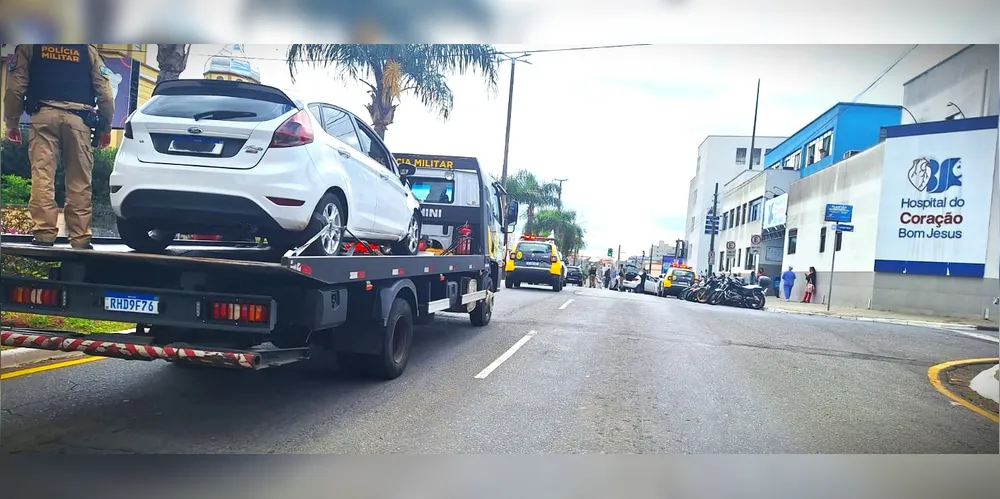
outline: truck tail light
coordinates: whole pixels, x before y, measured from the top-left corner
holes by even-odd
[[[15,286],[8,289],[8,298],[11,303],[15,303],[23,305],[33,305],[58,308],[64,307],[66,303],[65,293],[60,289],[48,287],[32,286]]]
[[[268,305],[248,303],[230,302],[219,302],[209,301],[210,319],[220,321],[228,321],[250,323],[266,323],[270,321],[270,310]]]

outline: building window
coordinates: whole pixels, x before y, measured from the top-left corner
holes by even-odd
[[[818,143],[814,142],[808,145],[806,149],[806,166],[813,165],[816,161],[816,151]]]
[[[836,232],[835,239],[835,249],[833,249],[837,252],[841,251],[842,247],[842,239],[843,233],[841,232]]]
[[[722,219],[721,228],[722,232],[728,229],[728,213],[724,213]]]
[[[736,156],[735,160],[736,164],[741,165],[746,164],[747,148],[736,148]]]
[[[737,256],[735,262],[736,263],[740,262],[742,259],[742,255],[743,255],[742,251],[743,251],[741,247],[740,249],[736,250],[738,251]]]
[[[829,156],[832,154],[831,148],[832,146],[832,138],[833,132],[832,130],[825,133],[820,139],[820,143],[819,158],[820,160]]]
[[[752,222],[758,220],[760,215],[760,211],[762,204],[762,200],[760,198],[752,202],[751,207],[750,221]]]
[[[761,165],[761,148],[754,148],[752,152],[751,159],[751,166],[757,165]]]
[[[823,226],[820,230],[819,253],[824,253],[825,251],[826,240],[827,232],[827,228]]]
[[[744,203],[741,208],[741,224],[745,224],[747,221],[748,204]]]
[[[788,246],[787,254],[792,255],[796,253],[797,247],[797,229],[790,229],[788,232],[788,237],[787,248]]]
[[[746,258],[744,264],[744,270],[753,270],[753,255],[751,252],[751,248],[747,247],[745,251]]]
[[[719,263],[719,267],[720,271],[724,269],[724,264],[725,252],[720,252],[718,261]]]

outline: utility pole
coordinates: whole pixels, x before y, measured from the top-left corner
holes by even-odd
[[[621,261],[621,245],[619,245],[618,248],[616,263],[616,267]]]
[[[652,272],[652,267],[654,251],[654,245],[651,245],[650,250],[650,257],[647,274],[651,274]]]
[[[758,79],[757,86],[753,124],[749,156],[750,156],[749,165],[749,169],[753,169],[753,155],[755,143],[755,136],[756,126],[758,114],[759,96],[760,90],[760,79]],[[763,154],[761,154],[760,162],[763,163]]]
[[[501,184],[505,190],[507,186],[508,162],[509,145],[512,113],[512,104],[516,61],[523,59],[531,55],[526,53],[518,56],[511,56],[504,54],[500,54],[502,58],[508,58],[511,62],[511,66],[506,124],[505,143],[502,170]],[[504,249],[507,251],[509,235],[505,230],[504,235]],[[528,61],[523,61],[529,63]]]
[[[710,227],[709,258],[708,274],[711,275],[713,272],[713,263],[715,256],[715,242],[717,230],[718,210],[718,196],[719,184],[716,182],[714,190],[712,207],[709,216],[712,220],[706,221],[706,227]]]
[[[554,179],[554,181],[559,183],[558,202],[559,200],[561,210],[562,206],[561,204],[562,202],[562,188],[563,182],[567,181],[569,179]]]

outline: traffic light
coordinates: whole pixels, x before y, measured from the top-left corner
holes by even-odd
[[[613,248],[608,248],[607,255],[608,257],[612,257],[613,255]]]

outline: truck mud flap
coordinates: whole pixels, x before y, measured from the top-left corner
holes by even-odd
[[[88,355],[129,360],[161,360],[242,370],[256,370],[308,359],[309,355],[307,348],[243,350],[182,344],[153,345],[150,338],[128,335],[102,335],[98,334],[82,335],[76,333],[13,328],[0,331],[0,344],[5,346],[69,352],[80,352]]]

